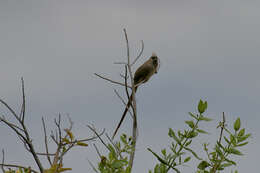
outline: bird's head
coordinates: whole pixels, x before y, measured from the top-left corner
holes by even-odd
[[[156,69],[155,72],[156,74],[158,72],[160,65],[160,60],[156,54],[156,53],[153,52],[151,58],[149,58],[153,61],[152,62]]]

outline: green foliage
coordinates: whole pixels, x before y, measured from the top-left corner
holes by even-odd
[[[3,172],[6,173],[31,173],[32,172],[30,167],[26,168],[18,168],[17,170],[9,169],[10,170]]]
[[[130,173],[131,171],[129,164],[129,160],[128,159],[130,154],[132,150],[132,138],[126,136],[128,135],[124,134],[120,136],[120,141],[115,144],[116,145],[109,144],[107,145],[109,150],[108,156],[101,156],[101,160],[98,164],[98,170],[102,173]]]
[[[217,127],[221,128],[221,132],[219,140],[216,142],[215,147],[212,152],[209,152],[208,145],[209,144],[204,144],[204,150],[207,154],[207,159],[203,160],[198,166],[199,171],[198,169],[197,173],[200,173],[201,171],[213,173],[221,171],[223,171],[226,167],[235,166],[237,163],[229,158],[234,155],[241,156],[243,155],[241,151],[238,148],[247,144],[248,144],[248,141],[245,141],[252,135],[250,134],[245,134],[245,128],[244,128],[239,131],[239,130],[241,126],[241,122],[240,118],[237,118],[233,125],[233,128],[234,132],[232,132],[226,128],[225,123],[226,122],[221,122],[219,126]],[[220,139],[224,138],[225,143]]]
[[[184,122],[188,126],[186,130],[180,131],[181,130],[175,131],[171,128],[169,128],[168,135],[172,140],[169,150],[163,149],[160,154],[158,154],[148,147],[148,149],[152,154],[160,162],[155,165],[154,170],[149,170],[149,173],[166,173],[172,170],[175,172],[180,173],[179,167],[187,163],[194,158],[199,161],[197,168],[197,173],[214,173],[222,171],[227,167],[237,164],[229,157],[234,155],[241,156],[243,155],[241,151],[238,148],[249,143],[246,141],[252,134],[245,134],[245,128],[241,128],[241,121],[239,117],[234,123],[233,128],[234,132],[231,132],[226,128],[224,115],[223,114],[224,121],[219,123],[218,127],[221,128],[221,133],[219,139],[216,143],[214,148],[212,152],[209,151],[209,143],[203,143],[203,150],[207,153],[207,158],[201,158],[191,147],[192,143],[199,134],[208,134],[208,132],[199,128],[200,122],[207,122],[212,120],[202,114],[207,110],[207,102],[200,100],[197,107],[198,111],[198,114],[193,113],[189,112],[191,119]]]
[[[148,149],[157,159],[160,163],[156,164],[153,171],[151,170],[150,169],[149,173],[155,172],[153,173],[166,173],[171,169],[178,173],[179,172],[180,172],[178,167],[188,163],[192,158],[193,157],[196,159],[201,160],[201,159],[198,155],[191,147],[192,141],[200,134],[207,134],[208,132],[199,128],[199,123],[204,121],[205,122],[211,121],[211,119],[203,115],[207,108],[207,102],[202,102],[204,101],[200,100],[198,106],[198,110],[199,114],[196,114],[189,112],[191,119],[184,122],[188,125],[188,129],[181,131],[180,130],[176,132],[171,128],[169,128],[168,135],[173,141],[172,142],[168,153],[166,153],[166,149],[162,150],[161,155],[157,154],[149,148]]]

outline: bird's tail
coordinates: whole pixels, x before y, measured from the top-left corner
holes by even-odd
[[[122,116],[119,122],[119,123],[116,128],[113,134],[112,138],[113,140],[115,136],[123,121],[125,117],[127,112],[128,112],[129,108],[131,105],[133,97],[133,93],[132,93],[127,104]],[[135,91],[137,91],[137,87],[136,86]]]

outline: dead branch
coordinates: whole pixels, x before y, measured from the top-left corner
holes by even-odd
[[[110,151],[109,147],[107,145],[100,136],[95,129],[96,128],[94,128],[89,125],[87,125],[87,126],[90,130],[94,132],[94,133],[99,139],[106,148]]]
[[[5,160],[5,154],[3,149],[2,152],[2,156],[3,154],[2,158],[2,162],[1,167],[3,173],[5,173],[4,166],[3,167]]]
[[[131,64],[132,67],[141,56],[143,52],[144,48],[144,43],[142,39],[141,42],[141,50],[136,58]]]
[[[137,122],[136,105],[135,92],[135,88],[134,79],[131,68],[130,59],[130,54],[128,38],[127,34],[126,29],[124,29],[125,39],[126,39],[127,55],[127,65],[131,81],[132,91],[132,97],[133,119],[133,127],[132,131],[133,143],[133,147],[132,151],[130,155],[130,158],[129,163],[131,169],[133,165],[133,162],[135,154],[136,145],[137,135]]]
[[[120,86],[125,86],[125,84],[112,80],[108,78],[102,76],[96,73],[94,73],[95,75],[103,79],[115,84],[122,85]],[[130,88],[132,87],[128,86],[126,86]]]
[[[22,98],[23,96],[22,103],[23,101],[20,116],[18,116],[15,112],[6,102],[1,99],[0,98],[0,103],[2,104],[8,109],[18,122],[19,126],[15,125],[12,123],[4,119],[4,117],[0,117],[0,120],[15,132],[20,140],[23,142],[26,147],[28,147],[29,151],[32,155],[41,173],[43,173],[43,167],[40,161],[38,156],[37,156],[36,152],[32,143],[32,140],[30,136],[26,126],[24,122],[25,114],[25,104],[26,100],[25,99],[24,82],[23,78],[21,78],[22,86]]]
[[[47,137],[46,128],[45,122],[43,116],[42,118],[42,122],[44,133],[44,140],[45,146],[46,156],[48,161],[51,167],[51,165],[52,165],[49,152],[48,145]]]

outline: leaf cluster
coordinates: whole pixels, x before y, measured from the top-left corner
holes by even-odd
[[[98,164],[98,170],[100,171],[95,170],[96,172],[107,173],[129,173],[131,172],[131,168],[129,164],[129,157],[132,151],[133,142],[132,137],[127,137],[127,135],[126,134],[122,134],[120,137],[120,141],[116,142],[113,146],[113,144],[109,144],[107,145],[109,150],[108,156],[101,156],[100,161]]]

